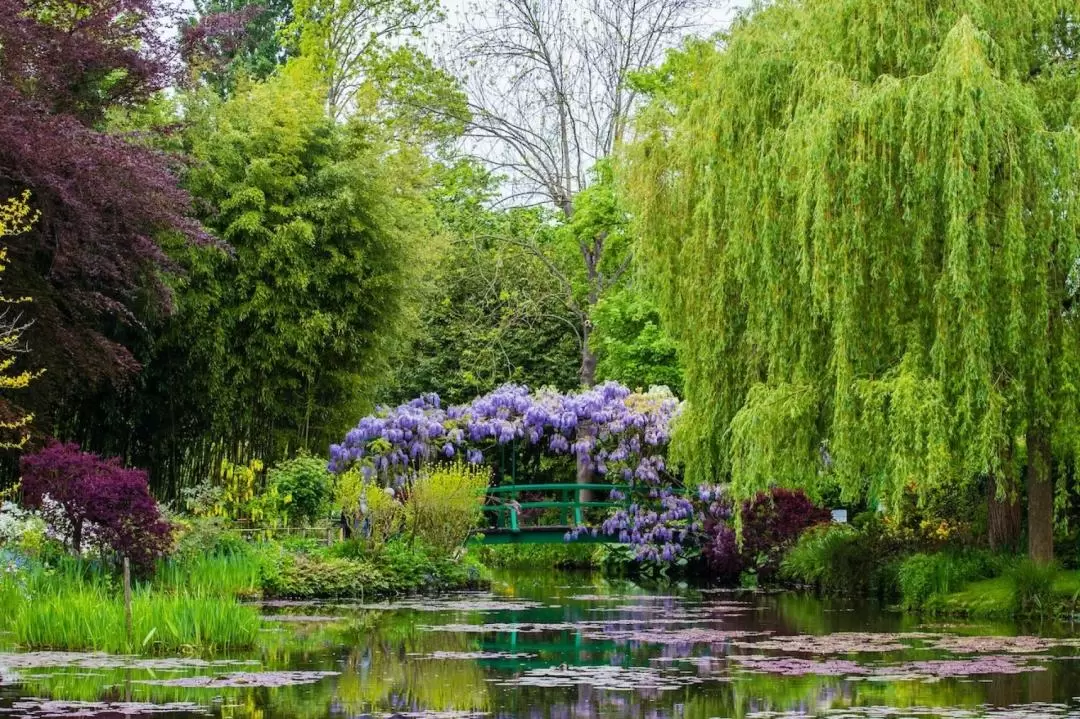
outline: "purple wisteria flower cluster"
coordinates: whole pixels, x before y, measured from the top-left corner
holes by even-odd
[[[437,395],[427,394],[395,408],[381,407],[347,433],[342,443],[330,446],[329,470],[338,474],[356,465],[369,478],[400,485],[426,462],[463,455],[469,463],[480,464],[491,450],[514,443],[538,447],[552,455],[570,455],[599,475],[658,487],[665,472],[664,451],[670,437],[671,424],[681,404],[666,388],[654,388],[645,393],[634,393],[620,383],[608,382],[590,389],[564,394],[546,388],[534,392],[521,385],[507,384],[467,404],[443,408]]]
[[[721,486],[702,484],[691,494],[680,493],[670,486],[652,486],[644,497],[612,513],[603,523],[600,529],[604,534],[632,547],[635,559],[642,562],[671,563],[685,559],[688,551],[701,546],[706,525],[728,519],[731,513],[730,505]],[[567,535],[571,539],[583,532],[583,528],[576,528]]]

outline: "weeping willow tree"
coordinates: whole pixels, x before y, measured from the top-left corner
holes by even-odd
[[[1080,440],[1080,328],[1073,302],[1080,278],[1080,99],[1080,11],[1074,0],[808,0],[772,3],[743,17],[717,47],[695,46],[671,58],[628,152],[629,180],[641,223],[640,251],[685,364],[687,407],[674,447],[693,481],[730,477],[733,492],[744,497],[773,482],[814,488],[838,484],[846,500],[873,499],[897,509],[905,491],[923,497],[933,490],[973,481],[990,483],[992,532],[999,540],[1019,527],[1019,497],[1026,482],[1030,554],[1039,561],[1051,559],[1055,502],[1060,509]]]

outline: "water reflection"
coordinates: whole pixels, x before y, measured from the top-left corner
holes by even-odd
[[[890,717],[1020,717],[1025,719],[1080,718],[1080,679],[1076,670],[1080,644],[1063,625],[1021,627],[1005,624],[926,624],[863,602],[828,602],[792,594],[768,596],[687,590],[653,592],[630,583],[572,574],[518,574],[501,577],[491,593],[403,602],[393,606],[326,603],[266,606],[267,615],[287,615],[288,621],[268,621],[258,653],[218,659],[216,664],[185,661],[150,663],[40,655],[0,655],[0,715],[45,717],[143,715],[187,717],[198,715],[257,719],[391,716],[446,718],[480,716],[549,719],[605,717],[675,718]],[[1043,641],[994,638],[1021,633],[1047,637]]]

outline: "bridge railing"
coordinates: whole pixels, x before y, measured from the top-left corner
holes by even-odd
[[[495,529],[513,532],[520,531],[519,513],[523,511],[534,509],[558,509],[562,527],[580,526],[584,523],[584,510],[591,508],[609,508],[625,506],[628,500],[581,500],[581,491],[604,492],[618,491],[628,497],[631,490],[630,485],[599,483],[555,483],[551,484],[508,484],[488,488],[484,493],[494,503],[484,503],[483,512],[494,516]],[[554,494],[559,499],[531,501],[518,501],[518,496],[537,493]]]

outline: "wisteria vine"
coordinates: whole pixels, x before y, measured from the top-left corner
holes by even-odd
[[[653,388],[644,393],[635,393],[619,383],[608,382],[590,389],[568,394],[544,388],[534,392],[521,385],[507,384],[467,404],[444,408],[436,394],[427,394],[394,408],[382,406],[347,433],[342,444],[331,445],[329,469],[337,474],[357,466],[368,480],[401,485],[425,463],[462,456],[471,464],[483,463],[494,449],[515,443],[538,448],[550,455],[570,456],[601,477],[618,478],[639,490],[640,500],[612,514],[599,529],[633,546],[639,560],[669,560],[680,553],[681,544],[700,531],[700,522],[694,520],[692,502],[672,491],[664,457],[674,419],[682,406],[667,388]],[[568,534],[569,539],[584,531],[597,532],[598,528],[578,527]],[[616,490],[611,498],[623,499]]]
[[[538,447],[552,455],[571,455],[598,475],[619,477],[626,481],[658,486],[665,471],[664,452],[670,437],[671,422],[680,410],[680,402],[665,388],[654,388],[645,393],[633,393],[620,383],[608,382],[590,389],[566,394],[547,389],[531,392],[526,386],[507,384],[467,404],[443,408],[437,394],[427,394],[394,408],[381,407],[347,433],[342,443],[330,446],[329,470],[337,474],[357,465],[367,478],[400,485],[424,463],[461,455],[472,464],[482,463],[490,450],[516,442]]]

